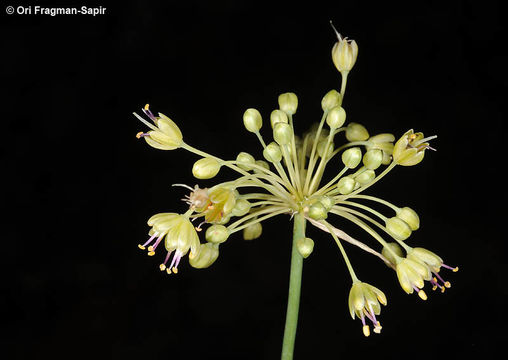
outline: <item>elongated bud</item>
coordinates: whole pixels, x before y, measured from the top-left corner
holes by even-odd
[[[412,209],[408,207],[405,207],[398,210],[396,216],[406,222],[410,227],[412,231],[418,230],[419,228],[420,222],[418,214]]]
[[[397,217],[392,217],[386,221],[385,225],[388,232],[391,235],[397,240],[403,241],[407,239],[411,235],[412,231],[409,225],[403,220]]]
[[[194,177],[201,179],[208,179],[212,178],[216,176],[220,170],[221,166],[217,160],[213,158],[207,157],[199,160],[194,163],[192,170]]]
[[[298,106],[298,99],[296,95],[297,94],[292,93],[288,92],[290,93],[285,93],[281,94],[278,98],[279,108],[286,113],[291,115],[295,114]]]
[[[343,152],[341,157],[343,162],[345,166],[351,169],[355,168],[358,166],[362,159],[362,153],[360,148],[358,147],[354,147],[348,149]]]
[[[206,268],[210,266],[215,262],[219,255],[218,244],[207,243],[205,244],[201,244],[198,254],[196,256],[192,257],[189,256],[189,264],[193,267],[199,269]]]
[[[365,185],[371,182],[375,177],[375,172],[372,170],[366,170],[357,176],[355,179],[359,184],[364,185]]]
[[[229,233],[226,227],[222,225],[212,225],[206,230],[205,237],[207,241],[211,243],[218,244],[225,242],[228,238],[229,237]]]
[[[332,155],[334,150],[334,145],[331,141],[326,152],[326,156],[325,153],[325,149],[327,142],[327,140],[323,140],[319,142],[317,146],[317,151],[319,156],[327,158],[331,156]]]
[[[261,223],[256,223],[247,227],[243,230],[243,236],[244,240],[252,240],[256,239],[260,237],[262,233],[262,227]]]
[[[344,177],[343,177],[338,181],[337,186],[337,188],[341,194],[346,195],[350,193],[354,190],[356,182],[352,177],[348,176]]]
[[[296,243],[297,249],[300,254],[303,258],[307,258],[313,251],[314,246],[314,242],[312,239],[308,238],[299,238]]]
[[[293,133],[291,128],[289,124],[283,123],[277,123],[274,127],[273,132],[273,136],[275,141],[280,145],[284,145],[289,144],[292,138]]]
[[[247,130],[254,133],[258,132],[262,126],[262,119],[261,115],[258,110],[257,110],[253,108],[249,108],[244,112],[243,119],[244,125]]]
[[[328,114],[326,120],[327,125],[333,130],[339,128],[345,123],[346,117],[346,113],[344,109],[340,106],[335,106],[337,107],[332,108]]]
[[[396,257],[396,256],[403,257],[404,253],[402,249],[398,244],[394,242],[392,242],[385,244],[387,245],[383,247],[382,251],[382,255],[393,264],[397,264]]]
[[[274,163],[280,162],[282,158],[282,153],[278,144],[274,142],[270,143],[270,145],[269,143],[263,151],[263,155],[266,160],[270,162]]]
[[[251,207],[251,203],[244,199],[238,199],[236,202],[235,206],[232,211],[232,214],[235,216],[242,216],[248,213]]]
[[[321,104],[323,111],[326,111],[330,110],[335,107],[340,105],[341,98],[341,94],[337,91],[335,90],[330,90],[323,98],[321,102]]]
[[[240,152],[235,160],[241,164],[237,164],[242,169],[247,171],[252,170],[253,166],[249,166],[255,164],[255,160],[253,156],[248,153],[244,152]]]
[[[327,218],[327,211],[326,207],[320,202],[318,201],[316,202],[310,206],[308,213],[309,217],[315,220],[323,220]]]
[[[280,110],[276,109],[278,110],[273,110],[270,116],[270,119],[272,130],[275,125],[275,124],[280,122],[288,124],[288,117],[286,113],[284,111]]]
[[[369,134],[366,128],[362,125],[361,124],[352,122],[353,123],[349,123],[346,129],[346,137],[350,142],[355,141],[364,141],[368,139],[369,138]]]
[[[381,150],[375,149],[371,149],[366,152],[363,158],[363,163],[368,169],[373,170],[377,169],[382,163],[383,159],[383,153]]]

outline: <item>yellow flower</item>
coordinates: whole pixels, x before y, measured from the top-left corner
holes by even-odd
[[[416,133],[411,129],[404,134],[396,143],[393,150],[393,159],[397,164],[405,166],[412,166],[417,164],[423,160],[424,154],[426,149],[434,150],[427,141],[435,138],[438,136],[432,136],[425,138],[422,132]]]
[[[380,333],[382,326],[375,316],[380,314],[381,310],[380,303],[386,306],[387,302],[385,294],[380,290],[373,286],[360,281],[355,281],[353,284],[349,294],[349,299],[348,301],[350,313],[354,320],[355,315],[362,320],[363,328],[363,332],[365,336],[370,336],[370,330],[369,325],[366,324],[365,317],[367,317],[373,324],[375,333]]]
[[[149,145],[155,148],[163,150],[173,150],[181,146],[183,142],[183,137],[181,132],[177,125],[169,118],[163,114],[159,113],[159,117],[155,117],[149,109],[148,103],[142,110],[154,123],[156,127],[135,113],[134,114],[139,120],[152,129],[153,130],[146,133],[140,132],[136,135],[137,139],[143,137]]]
[[[196,230],[186,214],[182,215],[174,213],[160,213],[151,217],[148,221],[148,225],[153,227],[149,233],[150,237],[146,242],[137,246],[143,250],[148,246],[148,255],[153,256],[158,246],[165,236],[165,246],[167,253],[164,261],[160,266],[161,271],[166,270],[168,274],[174,273],[178,273],[178,266],[182,257],[186,255],[190,249],[189,259],[198,255],[200,248],[200,243]],[[173,251],[174,255],[169,266],[166,266]]]
[[[209,223],[219,223],[230,214],[235,206],[236,202],[235,194],[233,190],[226,187],[217,186],[209,189],[209,203],[204,211],[205,215],[205,221]]]
[[[332,59],[337,69],[341,72],[349,72],[353,67],[356,61],[358,54],[358,47],[357,43],[353,40],[349,40],[347,37],[343,38],[340,33],[336,30],[332,23],[331,25],[337,35],[338,41],[334,45],[332,49]]]
[[[422,289],[424,286],[424,281],[428,281],[431,280],[431,272],[428,266],[422,263],[408,258],[405,258],[396,265],[396,271],[399,282],[401,286],[406,293],[411,294],[416,290],[418,294],[423,300],[427,300],[427,295]]]
[[[429,281],[433,286],[433,290],[440,288],[441,292],[444,292],[446,288],[451,288],[451,283],[443,279],[439,274],[441,267],[451,270],[454,272],[458,272],[458,267],[454,267],[444,264],[442,259],[434,253],[426,249],[422,248],[414,248],[407,252],[407,258],[420,263],[428,267],[435,276]]]

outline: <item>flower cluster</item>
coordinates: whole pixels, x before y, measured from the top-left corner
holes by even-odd
[[[246,129],[258,138],[262,148],[262,157],[241,151],[235,159],[225,160],[195,148],[183,141],[183,135],[174,121],[162,114],[154,115],[147,105],[142,109],[148,120],[134,113],[137,118],[151,129],[137,134],[154,148],[164,150],[184,149],[201,157],[193,164],[192,173],[198,179],[212,179],[225,167],[238,174],[237,178],[205,189],[176,183],[191,192],[183,199],[189,208],[184,214],[166,213],[156,214],[149,219],[149,239],[138,247],[153,256],[163,240],[166,254],[159,270],[177,274],[180,260],[189,253],[189,264],[196,268],[207,268],[219,258],[219,246],[235,233],[242,231],[244,240],[254,240],[262,235],[262,222],[278,215],[298,216],[331,235],[343,256],[352,281],[349,302],[350,315],[361,320],[365,337],[370,335],[369,320],[376,334],[382,330],[378,318],[382,306],[388,303],[384,293],[375,287],[359,280],[343,246],[343,240],[376,256],[393,270],[403,290],[409,294],[416,292],[424,301],[428,296],[423,290],[425,281],[429,281],[433,288],[443,291],[452,285],[438,274],[443,267],[457,272],[457,268],[446,265],[439,256],[426,249],[410,246],[405,242],[420,225],[420,219],[416,212],[408,206],[399,207],[385,200],[363,193],[397,166],[414,166],[423,160],[426,150],[431,149],[429,142],[437,136],[426,137],[420,132],[408,131],[399,138],[389,133],[371,135],[363,124],[346,121],[346,111],[343,105],[348,75],[355,63],[358,53],[357,43],[342,37],[337,31],[337,41],[332,48],[332,60],[342,78],[340,90],[330,90],[322,99],[322,118],[300,137],[294,133],[294,117],[298,108],[298,96],[290,92],[278,96],[278,108],[271,111],[269,125],[270,141],[262,136],[263,118],[258,110],[250,108],[243,113],[243,123]],[[354,223],[369,234],[379,245],[379,251],[353,238],[328,222],[332,216]],[[314,240],[304,236],[294,242],[303,259],[313,252]],[[388,215],[370,208],[366,203],[371,202],[387,207]],[[198,234],[205,226],[205,242],[201,243]],[[325,173],[325,169],[332,169],[333,175]],[[336,142],[343,136],[344,142]]]

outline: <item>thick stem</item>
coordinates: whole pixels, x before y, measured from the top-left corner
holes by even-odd
[[[305,229],[306,221],[302,212],[300,212],[295,215],[294,221],[293,238],[290,275],[289,293],[288,298],[286,319],[281,360],[288,360],[293,359],[293,353],[296,335],[300,297],[303,262],[303,258],[297,248],[297,241],[301,238],[305,238]]]

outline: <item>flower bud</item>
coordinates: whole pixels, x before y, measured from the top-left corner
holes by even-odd
[[[357,44],[354,40],[350,40],[343,38],[337,32],[338,41],[334,45],[332,49],[332,59],[335,65],[339,72],[349,72],[355,64],[357,58],[358,52],[358,48]]]
[[[403,257],[403,251],[401,247],[396,243],[394,242],[390,242],[392,243],[387,243],[385,247],[383,247],[382,251],[382,255],[393,264],[397,263],[395,255],[400,256],[398,257]]]
[[[345,176],[340,179],[337,184],[337,188],[342,195],[346,195],[352,192],[354,189],[356,182],[353,178],[349,176]]]
[[[237,165],[242,169],[247,171],[252,170],[252,166],[249,166],[255,164],[255,160],[253,156],[248,153],[244,152],[240,152],[237,157],[236,160],[237,162],[242,163]]]
[[[257,110],[253,108],[249,108],[244,112],[243,119],[244,125],[247,130],[254,133],[258,132],[262,126],[262,119],[261,115],[258,110]]]
[[[382,133],[371,137],[368,139],[368,143],[366,146],[367,150],[373,149],[377,149],[382,150],[389,153],[390,155],[393,151],[393,141],[395,141],[395,138],[393,134],[386,133]]]
[[[282,153],[278,144],[274,142],[268,144],[263,151],[263,155],[266,160],[270,162],[274,163],[280,162],[282,158]]]
[[[197,255],[193,257],[189,257],[189,263],[192,267],[200,269],[209,267],[215,262],[218,257],[219,253],[218,244],[207,243],[205,244],[201,244],[199,251]]]
[[[375,173],[374,171],[369,169],[356,176],[355,180],[360,184],[363,185],[365,185],[371,182],[375,177]]]
[[[278,110],[273,110],[270,116],[270,119],[272,130],[275,125],[275,124],[280,122],[288,124],[288,117],[286,113],[284,111],[280,110],[276,109]]]
[[[409,225],[403,220],[397,217],[393,217],[385,221],[386,228],[388,232],[394,239],[402,241],[407,239],[411,235],[412,231]]]
[[[226,227],[222,225],[212,225],[206,230],[205,237],[207,241],[211,243],[218,244],[225,242],[228,238],[229,237],[229,233]]]
[[[419,228],[420,222],[418,214],[412,209],[408,207],[405,207],[398,210],[396,216],[397,217],[406,222],[410,227],[412,231],[418,230]]]
[[[242,216],[248,213],[251,207],[251,203],[244,199],[239,198],[236,202],[235,206],[232,211],[232,215],[237,216],[237,217]]]
[[[341,94],[337,91],[335,90],[330,90],[323,98],[321,102],[321,104],[323,111],[326,111],[330,110],[335,107],[340,105],[341,98]]]
[[[300,254],[303,258],[307,258],[313,251],[314,246],[314,242],[312,239],[308,238],[299,238],[296,243],[297,249]]]
[[[363,163],[368,169],[373,170],[377,169],[382,163],[383,159],[383,153],[381,150],[375,149],[371,149],[366,152],[363,158]]]
[[[269,165],[266,161],[262,160],[257,160],[256,159],[255,164],[267,170],[270,170],[270,166]],[[254,171],[254,172],[259,173],[264,173],[260,170],[255,168]]]
[[[369,138],[369,134],[366,128],[362,125],[361,124],[352,122],[353,123],[349,123],[346,129],[346,136],[347,140],[351,142],[356,141],[364,141],[368,139]]]
[[[289,143],[291,141],[293,134],[291,127],[291,126],[285,123],[277,123],[274,127],[273,132],[273,136],[275,141],[280,145],[285,145]]]
[[[317,149],[318,155],[322,157],[328,158],[332,156],[334,150],[334,146],[333,142],[330,142],[325,156],[325,148],[328,142],[327,140],[323,140],[319,142],[318,141]]]
[[[350,168],[351,169],[355,168],[358,166],[362,159],[362,153],[360,148],[358,147],[354,147],[346,150],[342,153],[342,161],[346,167]]]
[[[262,227],[261,223],[256,223],[247,227],[243,230],[243,236],[244,240],[252,240],[256,239],[260,237],[262,233]]]
[[[308,213],[309,217],[315,220],[323,220],[327,218],[327,210],[323,204],[318,201],[316,202],[310,206]]]
[[[207,157],[199,160],[194,163],[192,170],[194,177],[201,179],[209,179],[215,177],[220,170],[221,166],[217,160],[213,158]]]
[[[346,113],[344,109],[340,106],[335,106],[337,107],[332,108],[328,114],[326,120],[326,122],[331,129],[335,129],[339,128],[345,123],[346,117]]]
[[[335,203],[333,198],[328,196],[322,196],[319,201],[325,207],[326,211],[330,211],[334,205]]]
[[[295,93],[284,93],[280,95],[279,95],[278,99],[279,107],[280,109],[288,114],[292,115],[295,114],[298,106],[298,99]]]

